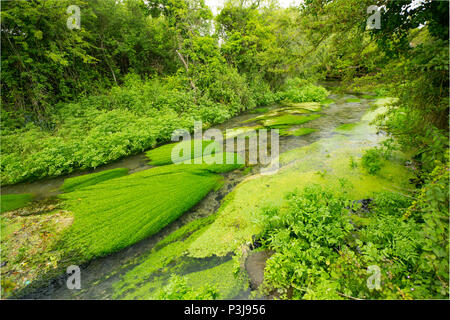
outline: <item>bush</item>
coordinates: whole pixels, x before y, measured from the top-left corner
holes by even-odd
[[[381,168],[383,164],[381,160],[381,155],[378,149],[377,148],[373,148],[373,149],[366,150],[363,155],[361,161],[362,166],[367,170],[369,174],[376,174]]]
[[[319,102],[325,99],[328,95],[327,91],[324,87],[314,85],[305,80],[297,78],[287,79],[281,91],[277,93],[277,99],[278,101],[286,99],[290,101],[299,103],[304,102]]]
[[[302,193],[295,192],[289,195],[287,203],[283,206],[265,209],[260,220],[263,230],[260,236],[264,248],[269,249],[275,252],[267,261],[264,277],[264,291],[283,298],[302,299],[411,299],[448,298],[449,265],[448,260],[448,166],[439,165],[433,172],[415,200],[393,192],[376,193],[370,207],[362,209],[354,205],[350,205],[350,201],[344,197],[317,187],[308,187]],[[380,287],[369,287],[370,278],[377,267],[380,273]]]

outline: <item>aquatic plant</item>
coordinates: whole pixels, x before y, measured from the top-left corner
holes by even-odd
[[[59,189],[65,192],[69,192],[85,187],[96,184],[100,182],[112,179],[123,176],[128,174],[128,168],[114,168],[116,169],[107,170],[96,173],[87,174],[65,179],[63,184]]]
[[[0,196],[1,206],[1,213],[17,209],[25,206],[32,200],[33,196],[32,194],[5,194],[7,195],[2,195]]]
[[[61,245],[65,246],[68,252],[72,252],[79,255],[82,260],[104,255],[124,248],[157,232],[176,219],[206,196],[210,191],[220,186],[223,178],[218,174],[241,167],[237,162],[241,160],[234,154],[235,163],[229,164],[202,164],[196,165],[176,164],[149,169],[126,176],[109,180],[64,194],[60,196],[66,203],[66,207],[74,213],[74,222],[65,235]]]

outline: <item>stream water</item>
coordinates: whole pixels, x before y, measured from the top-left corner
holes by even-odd
[[[135,265],[138,258],[151,250],[159,241],[172,232],[189,222],[199,218],[207,216],[217,211],[221,205],[221,201],[237,184],[250,175],[259,173],[258,167],[254,167],[250,173],[245,176],[240,172],[231,172],[224,174],[225,184],[220,190],[212,192],[193,208],[187,212],[181,217],[156,234],[144,240],[118,252],[102,258],[95,259],[81,267],[82,281],[82,290],[69,290],[66,286],[66,275],[56,278],[46,285],[23,297],[34,299],[106,299],[111,298],[113,293],[112,286],[124,273]],[[326,84],[327,88],[333,93],[329,97],[335,102],[330,104],[320,112],[324,116],[297,127],[303,127],[317,129],[317,131],[303,136],[280,136],[280,153],[310,144],[318,140],[332,136],[338,126],[359,121],[369,106],[370,100],[364,99],[352,94],[334,94],[332,84]],[[3,187],[1,193],[31,193],[35,195],[35,199],[43,199],[57,195],[59,187],[67,177],[116,168],[128,168],[130,174],[141,170],[152,168],[147,164],[148,160],[143,153],[128,157],[111,164],[90,171],[78,172],[68,176],[29,183],[25,183]],[[222,130],[252,125],[242,122],[260,115],[249,112],[235,117],[215,127]],[[206,266],[221,264],[230,257],[218,258],[213,257],[201,265],[193,264],[189,272],[201,270]],[[248,298],[248,292],[244,292],[235,298]],[[350,98],[360,98],[360,102],[346,102]],[[273,105],[270,109],[276,109],[281,106]]]

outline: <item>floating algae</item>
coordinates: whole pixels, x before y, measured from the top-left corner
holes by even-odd
[[[64,245],[71,251],[80,255],[80,259],[83,260],[117,251],[154,234],[173,221],[197,203],[211,191],[221,185],[223,177],[217,174],[233,170],[243,166],[236,162],[243,161],[233,153],[235,162],[231,164],[204,164],[194,165],[176,164],[154,168],[106,181],[61,195],[62,199],[66,200],[67,208],[74,213],[74,222],[64,237]]]
[[[284,129],[280,130],[280,135],[286,135],[301,136],[309,134],[317,131],[317,129],[307,128],[298,128],[300,129],[292,130],[286,130]]]
[[[21,208],[25,206],[32,200],[33,196],[32,194],[8,194],[4,195],[1,195],[0,200],[1,198],[1,213]]]
[[[129,169],[125,168],[117,168],[115,169],[107,170],[96,173],[87,174],[71,178],[65,179],[63,185],[59,188],[65,192],[70,192],[75,190],[102,182],[108,180],[120,177],[128,174]]]
[[[283,101],[281,104],[288,107],[292,109],[301,109],[313,112],[317,112],[321,110],[322,104],[318,102],[308,102],[296,103],[287,101]]]

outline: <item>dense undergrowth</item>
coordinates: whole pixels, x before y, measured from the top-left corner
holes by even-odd
[[[226,103],[216,102],[207,96],[202,97],[195,101],[192,93],[184,89],[179,83],[180,79],[156,80],[143,81],[130,76],[123,87],[113,88],[108,94],[97,96],[90,96],[75,103],[68,103],[55,106],[55,112],[52,116],[52,129],[45,129],[31,123],[19,129],[2,124],[2,158],[1,167],[3,184],[10,184],[66,174],[78,169],[95,168],[128,155],[146,150],[164,142],[170,141],[172,132],[176,129],[193,130],[194,120],[202,120],[205,127],[221,122],[243,111],[258,105],[272,103],[279,96],[285,98],[284,94],[273,95],[265,86],[265,95],[272,98],[260,100],[256,93],[260,88],[249,87],[244,83],[237,91],[233,88],[226,88],[230,93],[230,100]],[[305,99],[324,99],[324,89],[308,83],[301,87],[297,84],[294,88],[288,86],[286,90],[304,92]],[[7,116],[2,118],[3,124],[9,120]],[[240,101],[245,98],[247,103]],[[304,120],[294,121],[300,123]]]
[[[345,193],[328,190],[317,185],[308,187],[301,192],[295,192],[287,195],[287,203],[283,206],[264,209],[260,222],[264,228],[259,236],[265,248],[272,250],[274,254],[269,258],[266,265],[263,291],[281,298],[298,299],[407,299],[448,298],[448,241],[448,216],[443,208],[448,205],[448,196],[444,196],[448,188],[448,168],[441,166],[432,175],[419,196],[420,200],[412,202],[411,198],[392,192],[384,192],[376,194],[373,199],[366,202],[355,202],[346,197]],[[431,188],[437,190],[435,194],[428,193],[428,201],[423,201],[423,195]],[[379,278],[369,277],[379,271]]]

